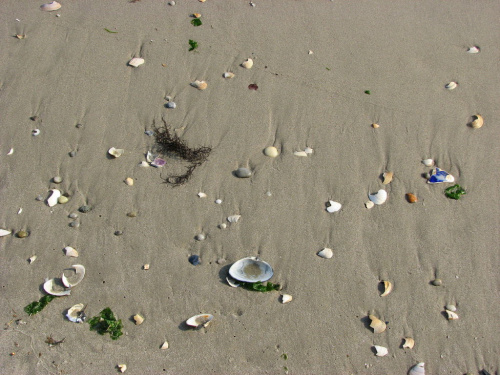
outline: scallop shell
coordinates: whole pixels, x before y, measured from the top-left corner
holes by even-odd
[[[51,295],[58,296],[63,296],[70,295],[71,291],[70,289],[63,289],[60,285],[57,289],[56,279],[51,279],[46,281],[43,285],[44,291]]]
[[[385,185],[389,184],[392,181],[393,177],[393,172],[385,172],[383,175],[384,180],[383,181],[382,183]]]
[[[379,319],[375,316],[373,315],[369,315],[369,317],[371,320],[371,322],[370,327],[373,328],[375,334],[376,333],[381,333],[385,331],[386,327],[386,323]]]
[[[308,155],[305,151],[295,151],[293,154],[296,156],[305,157],[309,156]]]
[[[484,120],[482,116],[480,115],[474,115],[473,117],[473,121],[471,122],[471,126],[476,129],[480,128],[483,126]]]
[[[227,221],[231,223],[235,223],[238,222],[241,217],[241,215],[232,215],[228,217],[227,216]]]
[[[6,236],[12,233],[11,231],[3,229],[0,229],[0,237]]]
[[[458,83],[453,81],[445,85],[445,87],[446,89],[451,90],[455,89],[458,85]]]
[[[135,322],[136,325],[139,325],[143,323],[144,321],[144,317],[143,317],[139,314],[137,314],[133,316],[133,318]]]
[[[61,192],[57,189],[51,189],[50,191],[52,192],[50,196],[47,200],[47,202],[46,202],[49,207],[51,207],[55,206],[58,202],[59,197],[61,196]]]
[[[459,319],[459,316],[454,312],[449,310],[445,310],[447,314],[448,320],[455,320]]]
[[[273,158],[277,157],[279,154],[279,152],[276,147],[272,146],[268,146],[270,147],[266,147],[263,152],[264,152],[265,155]]]
[[[117,158],[123,155],[124,151],[124,149],[118,149],[114,147],[112,147],[108,150],[108,154],[114,157],[115,158]]]
[[[325,248],[323,249],[317,253],[318,256],[323,258],[325,259],[329,259],[333,257],[333,253],[332,249],[328,248]]]
[[[235,74],[231,72],[225,72],[223,75],[224,78],[234,78]]]
[[[427,167],[432,167],[434,164],[434,160],[432,159],[426,159],[422,160],[422,163]]]
[[[65,254],[66,256],[71,257],[78,257],[78,255],[79,255],[77,250],[69,246],[68,246],[64,248]]]
[[[382,357],[387,355],[388,353],[388,349],[385,347],[377,345],[375,345],[374,348],[376,352],[376,356]]]
[[[377,192],[377,193],[369,195],[369,198],[374,204],[379,205],[384,204],[387,199],[387,193],[385,190],[381,189]]]
[[[67,269],[70,270],[74,270],[75,272],[75,277],[72,277],[72,278],[71,282],[70,279],[63,273],[61,278],[63,283],[67,288],[71,288],[75,286],[80,283],[83,279],[85,275],[85,266],[81,265],[76,264]]]
[[[255,257],[247,257],[237,261],[231,266],[229,270],[229,274],[235,279],[239,281],[252,283],[257,282],[264,282],[272,278],[273,274],[273,270],[271,266],[266,262],[259,259]]]
[[[206,82],[205,81],[201,81],[197,80],[190,84],[191,86],[197,88],[199,90],[205,90],[207,87],[208,86]]]
[[[413,349],[412,348],[414,347],[415,343],[414,339],[409,337],[404,338],[405,342],[404,341],[403,348]]]
[[[409,370],[408,375],[425,375],[425,369],[424,367],[425,363],[423,362],[421,362],[415,365]]]
[[[53,2],[41,5],[40,9],[43,11],[53,11],[57,10],[61,8],[61,4],[56,1],[51,1]]]
[[[207,327],[212,320],[213,320],[214,316],[210,314],[200,314],[192,317],[186,320],[186,324],[189,326],[197,328],[206,327]]]
[[[145,60],[142,58],[134,57],[136,58],[132,58],[128,63],[128,65],[133,67],[137,67],[143,64],[144,64]]]
[[[287,294],[283,294],[281,297],[281,303],[284,304],[291,302],[293,298],[291,295]]]
[[[386,296],[392,292],[393,286],[391,282],[386,280],[382,281],[382,282],[384,285],[384,292],[379,296],[384,297]]]
[[[480,48],[477,46],[472,46],[467,49],[467,53],[476,54],[480,52]]]
[[[329,205],[326,209],[329,213],[333,213],[338,211],[341,209],[342,205],[338,202],[336,202],[331,200],[326,204],[330,204]]]
[[[80,303],[75,305],[70,308],[66,314],[66,317],[71,321],[77,323],[82,323],[84,322],[86,317],[83,311],[85,309],[85,305]]]
[[[253,65],[253,60],[250,58],[248,58],[248,59],[244,61],[241,65],[243,67],[247,69],[251,69]]]

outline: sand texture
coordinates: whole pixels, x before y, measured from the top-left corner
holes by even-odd
[[[413,365],[425,361],[426,374],[497,374],[500,368],[499,123],[499,1],[396,1],[256,0],[254,8],[245,0],[178,0],[172,7],[162,0],[61,0],[61,10],[43,13],[37,1],[5,0],[0,13],[0,228],[13,231],[0,239],[0,374],[114,374],[118,364],[127,364],[127,374],[406,374]],[[209,159],[197,166],[187,183],[174,188],[162,179],[182,171],[189,164],[170,154],[163,168],[139,166],[155,146],[155,137],[144,132],[163,125],[162,119],[189,147],[211,147]],[[258,256],[274,267],[272,282],[281,284],[282,292],[259,293],[229,286],[225,280],[231,263],[248,256]],[[66,297],[56,298],[37,314],[29,317],[22,309],[45,294],[41,285],[75,263],[86,266],[86,277]],[[89,330],[89,323],[75,324],[65,318],[66,310],[77,303],[83,303],[90,318],[108,306],[122,320],[124,335],[115,341]],[[467,191],[458,201],[446,197],[443,190],[453,184],[428,184],[425,176],[431,169],[420,162],[431,157]],[[189,330],[184,320],[203,312],[215,316],[207,328]],[[67,203],[49,207],[45,201],[55,187],[70,198]],[[368,194],[386,189],[386,203],[366,209]],[[386,331],[376,335],[370,327],[370,313],[387,323]],[[380,280],[390,280],[394,288],[388,296],[380,297]],[[448,321],[444,310],[449,303],[456,306],[459,319]],[[484,126],[477,130],[467,125],[477,113],[484,117]],[[251,178],[236,178],[233,172],[241,166],[251,169]],[[325,211],[329,200],[343,204],[340,212]],[[262,152],[267,146],[275,146],[280,154],[273,159]],[[334,250],[331,260],[315,255],[324,247]],[[373,345],[386,346],[389,355],[377,358]],[[381,175],[388,170],[395,174],[391,183],[383,186]],[[125,151],[115,160],[106,153],[111,146]],[[64,256],[66,245],[79,251],[78,259]],[[403,337],[415,338],[414,349],[402,348]],[[136,69],[126,64],[135,56],[146,61]],[[201,13],[202,26],[192,26],[192,13]],[[205,80],[208,88],[199,91],[189,83]],[[283,292],[294,296],[290,304],[279,303]],[[64,342],[51,348],[45,341],[48,336]],[[239,65],[250,57],[255,64],[249,70]],[[306,157],[293,155],[307,147],[314,151]],[[165,108],[167,95],[177,104],[175,109]],[[187,259],[198,254],[202,264],[194,266]],[[146,318],[140,326],[133,323],[135,313]],[[236,224],[226,221],[229,215],[242,215]],[[470,46],[480,46],[480,54],[466,53]],[[454,91],[444,88],[451,80],[459,83]],[[418,197],[416,204],[406,201],[407,192]],[[20,229],[30,233],[25,239],[14,236]],[[83,204],[93,208],[88,213],[77,211]],[[430,283],[438,277],[444,283],[437,288]],[[189,40],[197,41],[198,47],[190,52]],[[223,72],[234,72],[234,78],[223,78]],[[56,175],[62,177],[60,185],[51,181]],[[159,349],[166,339],[169,349]],[[133,187],[123,181],[130,176]]]

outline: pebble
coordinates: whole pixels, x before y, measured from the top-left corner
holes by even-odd
[[[198,241],[202,241],[206,239],[206,236],[202,233],[197,235],[196,234],[195,239]]]
[[[41,195],[38,195],[35,199],[38,201],[43,201],[44,199],[45,198]]]
[[[27,231],[21,230],[16,233],[16,237],[21,238],[25,238],[29,236],[29,233]]]
[[[432,284],[435,286],[441,286],[443,284],[441,279],[436,279],[432,281]]]
[[[58,199],[58,203],[60,204],[64,204],[68,202],[69,200],[69,198],[65,196],[60,196]]]
[[[125,183],[129,186],[133,186],[134,184],[134,180],[131,178],[129,177],[125,179]]]
[[[175,109],[176,107],[176,103],[174,102],[169,102],[164,106],[167,108],[171,109]]]
[[[223,223],[221,225],[220,223],[218,227],[221,229],[225,229],[227,226],[227,224]]]
[[[264,148],[264,154],[267,156],[274,158],[278,156],[279,154],[279,153],[276,147],[272,146],[271,146]]]
[[[74,213],[71,213],[68,217],[72,219],[74,219],[78,218],[78,214]]]
[[[145,131],[145,134],[149,136],[153,136],[154,134],[154,132],[150,130],[146,130],[148,131]]]
[[[222,202],[222,200],[220,199],[216,199],[215,202],[217,204],[221,204]]]
[[[252,176],[252,173],[250,169],[243,167],[242,168],[238,168],[235,172],[236,177],[241,178],[248,178]]]
[[[54,177],[52,178],[54,179],[52,179],[54,183],[58,184],[62,182],[63,181],[62,177],[58,176]]]
[[[82,213],[87,213],[91,211],[92,209],[92,207],[90,206],[85,205],[81,206],[78,210]]]
[[[114,234],[115,236],[119,236],[123,235],[123,231],[119,230],[115,231]]]
[[[75,151],[71,151],[69,154],[70,157],[75,157],[77,154],[77,152]]]
[[[220,265],[221,264],[222,264],[226,263],[226,259],[224,258],[220,258],[216,260],[216,263]]]
[[[170,1],[169,0],[168,5],[173,6],[176,4],[175,1],[171,0],[173,1]]]
[[[68,225],[73,228],[78,228],[80,226],[79,222],[75,221],[72,222]]]
[[[195,266],[201,264],[201,261],[199,256],[197,255],[191,255],[188,259],[191,264]]]

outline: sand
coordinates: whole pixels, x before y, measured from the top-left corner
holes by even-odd
[[[0,238],[1,323],[0,350],[2,374],[112,374],[118,364],[127,364],[127,374],[401,374],[423,361],[428,374],[498,373],[500,367],[499,304],[499,217],[498,45],[500,5],[497,1],[469,2],[403,1],[255,1],[255,8],[246,1],[180,0],[172,7],[165,1],[63,1],[59,12],[40,12],[41,2],[10,0],[1,3],[0,106],[0,173],[0,228],[31,233],[23,239],[10,235]],[[161,124],[162,117],[189,146],[211,146],[212,152],[187,183],[174,189],[161,180],[183,166],[169,157],[165,168],[139,167],[155,140],[143,132]],[[228,286],[225,280],[230,264],[246,256],[259,256],[274,267],[273,283],[280,283],[294,301],[281,305],[278,292],[258,293]],[[44,310],[30,318],[22,308],[41,297],[44,278],[60,277],[62,270],[74,264],[86,266],[86,278],[68,296],[53,300]],[[123,322],[125,335],[114,341],[89,330],[89,325],[69,322],[63,315],[75,303],[85,303],[90,317],[109,306]],[[430,171],[420,161],[432,157],[438,166],[451,174],[468,193],[456,202],[442,194],[450,184],[429,185],[422,175]],[[51,207],[35,199],[55,187],[70,196],[68,203]],[[197,313],[213,313],[214,319],[206,329],[188,330],[183,321]],[[384,188],[390,195],[386,203],[368,210],[364,206],[369,194]],[[388,323],[385,333],[374,334],[366,317],[372,313]],[[387,297],[380,297],[379,280],[390,280],[395,288]],[[456,304],[459,320],[448,321],[443,310],[446,304]],[[466,125],[476,113],[484,116],[484,127],[475,130]],[[250,179],[238,179],[231,173],[240,166],[254,171]],[[341,211],[330,214],[325,208],[329,199],[342,203]],[[109,147],[124,148],[125,154],[116,160],[107,157]],[[276,146],[281,155],[271,159],[262,153],[266,146]],[[334,251],[332,259],[322,259],[315,254],[326,246]],[[143,57],[146,63],[136,69],[126,65],[132,57]],[[63,248],[70,245],[79,251],[78,259],[65,257]],[[201,13],[203,25],[195,28],[190,22],[192,12]],[[236,213],[242,217],[222,230],[217,226]],[[202,92],[189,85],[195,80],[205,80],[209,87]],[[388,347],[388,356],[374,356],[373,345]],[[381,173],[392,170],[395,179],[382,186]],[[414,349],[402,349],[403,337],[414,337]],[[315,151],[306,158],[292,155],[307,146]],[[65,342],[51,348],[45,341],[49,335]],[[249,57],[255,62],[250,71],[238,66]],[[178,104],[176,109],[165,109],[167,94]],[[70,213],[77,213],[80,227],[70,227]],[[202,265],[190,265],[188,256],[200,255]],[[466,54],[468,46],[480,45],[479,54]],[[131,318],[138,313],[146,318],[138,327]],[[407,203],[405,193],[416,194],[418,203]],[[443,88],[451,80],[459,83],[454,91]],[[189,52],[189,39],[199,42],[196,50]],[[77,212],[83,204],[94,208],[88,213]],[[437,277],[444,282],[439,288],[429,283]],[[50,181],[55,175],[64,178],[59,186]],[[227,70],[236,74],[231,80],[221,77]],[[134,179],[133,187],[123,183],[128,176]],[[30,265],[26,260],[36,253],[38,259]],[[207,235],[203,242],[193,238],[200,233]],[[166,351],[159,348],[166,339],[170,345]]]

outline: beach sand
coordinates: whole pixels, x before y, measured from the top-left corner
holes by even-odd
[[[427,374],[497,373],[500,367],[499,182],[499,2],[396,1],[256,0],[254,8],[248,1],[179,0],[171,7],[164,1],[119,1],[61,0],[62,8],[55,12],[40,11],[41,2],[5,0],[0,13],[0,163],[0,227],[14,232],[0,239],[1,322],[0,359],[2,374],[113,374],[122,363],[130,374],[406,374],[413,365],[424,361]],[[156,141],[144,132],[162,124],[161,118],[191,147],[206,146],[213,148],[207,161],[196,168],[187,184],[173,188],[161,179],[182,170],[186,164],[168,157],[165,168],[139,166]],[[231,263],[248,256],[257,256],[274,267],[272,282],[282,285],[282,292],[258,293],[228,286],[225,279]],[[22,308],[43,296],[44,278],[55,278],[74,263],[86,266],[86,278],[65,297],[57,298],[36,315],[28,316]],[[84,303],[91,318],[108,306],[122,320],[124,335],[115,341],[89,330],[89,325],[69,322],[63,314],[74,304]],[[468,192],[459,201],[446,198],[443,190],[452,184],[427,184],[423,175],[431,170],[420,162],[430,157]],[[211,313],[215,318],[207,328],[191,331],[183,322],[198,313]],[[36,196],[46,198],[54,187],[69,195],[69,203],[49,207]],[[388,192],[387,203],[368,209],[363,204],[381,188]],[[369,313],[388,323],[386,331],[376,335],[369,326]],[[388,296],[380,297],[379,281],[390,280],[395,288]],[[485,126],[476,130],[467,125],[473,115],[482,114]],[[254,174],[248,179],[235,178],[232,171],[247,166]],[[455,304],[459,320],[447,321],[444,306]],[[266,146],[276,146],[281,155],[271,159],[262,153]],[[324,260],[315,254],[325,247],[333,249],[333,258]],[[340,212],[326,212],[329,199],[343,204]],[[392,183],[383,186],[380,175],[388,170],[395,174]],[[79,251],[79,258],[65,257],[63,248],[70,245]],[[126,150],[115,160],[106,154],[110,146]],[[136,68],[126,65],[132,57],[143,57],[146,63]],[[389,348],[385,358],[374,355],[374,344]],[[403,337],[415,338],[414,349],[402,349]],[[201,13],[202,26],[192,26],[190,14]],[[201,92],[189,84],[203,79],[209,86]],[[45,341],[48,335],[65,342],[51,348]],[[305,158],[292,154],[308,147],[314,152]],[[281,293],[293,295],[293,302],[280,304]],[[249,57],[255,63],[249,71],[239,65]],[[79,227],[70,227],[70,213],[77,213]],[[187,259],[195,253],[202,263],[194,267]],[[171,96],[177,107],[167,110],[165,96]],[[228,215],[242,215],[238,223],[226,223]],[[416,194],[418,203],[407,203],[405,193]],[[136,326],[131,317],[139,313],[146,321]],[[13,236],[19,229],[30,232],[26,239]],[[82,204],[93,207],[89,213],[77,212]],[[479,54],[466,53],[468,47],[480,46]],[[199,47],[189,52],[189,39],[197,41]],[[451,80],[459,83],[455,90],[444,89]],[[236,74],[231,80],[221,77],[226,70]],[[55,175],[64,178],[60,185],[50,182]],[[438,288],[430,283],[437,277],[444,282]],[[134,179],[133,187],[123,183],[128,176]],[[166,339],[170,348],[159,349]],[[202,232],[206,240],[194,240]],[[38,255],[31,265],[26,259]]]

